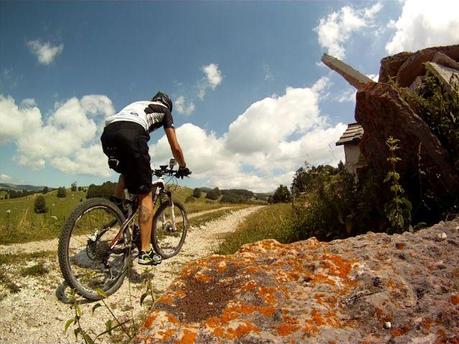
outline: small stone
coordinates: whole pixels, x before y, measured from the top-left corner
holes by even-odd
[[[444,232],[439,233],[437,234],[437,238],[439,241],[443,241],[443,240],[447,239],[447,234]]]
[[[372,280],[374,288],[375,287],[379,287],[382,285],[382,281],[381,278],[377,277],[374,277]]]
[[[386,329],[390,329],[392,326],[391,322],[388,321],[384,323],[384,328]]]

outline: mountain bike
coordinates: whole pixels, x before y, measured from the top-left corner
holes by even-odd
[[[58,246],[58,255],[60,268],[67,284],[83,297],[90,300],[100,300],[104,295],[111,295],[119,289],[140,249],[140,230],[135,220],[138,216],[138,201],[136,196],[125,190],[125,198],[122,210],[110,200],[103,198],[92,198],[87,200],[74,209],[64,224]],[[187,213],[183,204],[173,199],[172,194],[179,178],[178,171],[173,169],[175,163],[172,158],[170,164],[161,166],[152,172],[158,179],[152,183],[153,193],[153,201],[155,208],[153,219],[151,241],[155,251],[165,259],[175,256],[181,249],[184,243],[188,227]]]

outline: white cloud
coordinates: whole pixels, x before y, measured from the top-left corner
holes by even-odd
[[[12,178],[8,175],[4,174],[0,174],[0,181],[4,182],[8,182],[11,181]]]
[[[32,132],[42,126],[40,110],[36,107],[32,101],[28,100],[23,101],[18,107],[13,98],[9,96],[7,97],[0,95],[0,144],[17,138],[26,133],[26,129],[32,131]]]
[[[378,82],[379,76],[379,74],[366,74],[367,77],[376,82]]]
[[[21,106],[17,106],[13,98],[0,96],[0,141],[15,141],[17,148],[17,155],[15,159],[19,164],[35,169],[44,168],[47,162],[65,173],[74,173],[107,176],[109,172],[106,162],[101,150],[98,136],[103,125],[104,117],[114,113],[113,105],[108,97],[101,95],[84,96],[81,100],[73,98],[55,106],[55,111],[45,121],[42,117],[41,111],[37,108],[33,100],[27,99],[21,102]]]
[[[356,89],[352,87],[349,87],[337,95],[335,99],[339,102],[341,103],[346,102],[351,102],[355,101]]]
[[[214,89],[220,84],[221,84],[223,78],[220,70],[219,69],[217,64],[210,64],[202,67],[202,69],[211,88]]]
[[[210,63],[212,64],[202,66],[201,70],[204,74],[203,80],[199,83],[198,88],[198,97],[202,100],[206,94],[207,89],[211,88],[213,90],[222,83],[223,77],[219,68],[218,64]]]
[[[191,101],[187,103],[187,102],[184,96],[180,96],[175,100],[174,104],[175,108],[177,111],[178,112],[185,115],[189,115],[194,112],[195,108],[195,106],[194,102]]]
[[[183,125],[177,128],[177,135],[184,152],[187,163],[193,172],[193,177],[208,185],[226,188],[247,188],[254,191],[272,191],[280,184],[289,185],[295,170],[303,164],[305,160],[314,164],[323,163],[336,165],[343,157],[342,147],[336,147],[335,143],[346,128],[346,124],[329,125],[326,118],[320,114],[318,103],[320,97],[328,86],[328,79],[322,78],[311,87],[299,88],[287,88],[284,95],[268,97],[252,104],[248,109],[229,125],[228,131],[220,136],[189,123]],[[159,141],[151,145],[151,154],[156,165],[167,162],[171,155],[167,139],[163,136]]]
[[[64,47],[63,43],[57,46],[53,46],[50,42],[43,42],[39,40],[35,40],[31,41],[28,41],[27,44],[28,47],[31,51],[38,59],[39,63],[47,65],[53,62],[58,55],[62,53]]]
[[[389,27],[395,28],[395,34],[386,46],[386,51],[390,54],[394,54],[403,51],[413,51],[427,47],[439,45],[459,44],[459,2],[455,0],[439,0],[435,1],[427,0],[406,0],[403,5],[402,13],[398,19],[389,23]]]
[[[285,95],[278,97],[269,97],[257,102],[253,104],[229,126],[229,130],[227,140],[229,149],[236,152],[244,152],[248,153],[259,152],[267,152],[291,135],[298,132],[302,133],[315,127],[324,125],[324,118],[319,116],[318,103],[318,97],[319,91],[314,88],[287,88]],[[319,90],[324,88],[327,79],[323,78],[318,81],[315,86]]]
[[[378,14],[382,7],[381,3],[377,3],[367,8],[361,9],[357,9],[347,6],[342,7],[339,11],[333,12],[326,17],[320,19],[319,24],[314,30],[317,33],[320,46],[327,49],[327,53],[337,58],[341,59],[345,57],[345,45],[355,31],[372,26],[376,15]]]

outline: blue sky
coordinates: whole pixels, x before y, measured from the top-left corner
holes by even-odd
[[[458,6],[451,0],[444,7],[421,1],[401,1],[214,2],[0,2],[0,181],[54,186],[68,185],[74,181],[81,185],[115,179],[115,175],[109,171],[100,148],[99,139],[105,117],[133,101],[148,99],[158,90],[168,92],[175,102],[174,118],[178,136],[194,178],[186,182],[191,186],[243,187],[258,191],[270,191],[281,183],[290,184],[292,175],[304,162],[335,164],[343,158],[342,147],[333,146],[347,124],[354,120],[354,91],[338,76],[319,63],[321,55],[326,52],[343,59],[365,74],[377,77],[381,57],[405,50],[416,50],[429,45],[458,43],[459,22],[450,6]],[[164,162],[171,154],[161,129],[151,135],[150,150],[154,166]]]

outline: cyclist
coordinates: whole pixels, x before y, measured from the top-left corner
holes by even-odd
[[[172,115],[172,102],[168,95],[158,91],[150,101],[139,101],[129,104],[119,112],[107,118],[101,140],[104,153],[109,157],[109,167],[121,174],[112,199],[122,210],[122,201],[124,197],[124,189],[127,188],[130,193],[136,194],[139,200],[139,215],[140,241],[141,245],[138,260],[138,264],[149,265],[156,265],[161,263],[161,256],[155,253],[151,246],[152,217],[153,207],[151,186],[152,182],[152,175],[148,145],[149,133],[161,127],[164,128],[172,153],[179,165],[178,176],[185,176],[191,173],[186,165],[182,150],[177,140]]]

